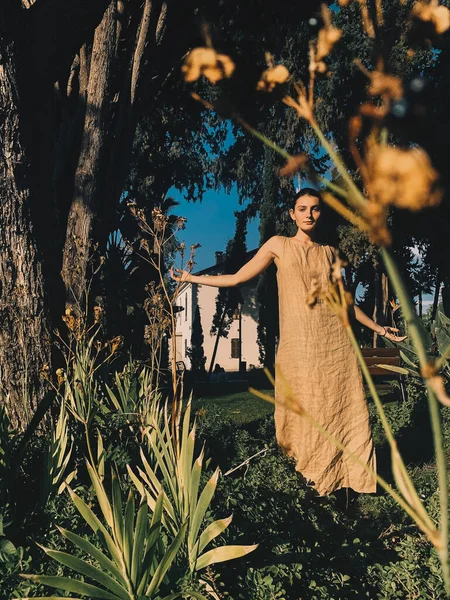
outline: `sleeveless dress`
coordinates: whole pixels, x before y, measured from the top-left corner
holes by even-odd
[[[327,495],[340,488],[351,488],[358,492],[370,493],[376,491],[376,477],[366,472],[348,453],[340,450],[303,416],[292,409],[292,401],[308,413],[351,452],[375,471],[376,461],[361,372],[347,333],[334,312],[323,302],[319,302],[311,309],[306,302],[313,278],[319,281],[321,286],[327,287],[334,255],[332,247],[315,243],[305,244],[293,238],[282,237],[282,254],[276,259],[280,318],[280,340],[276,358],[275,409],[275,420],[277,440],[282,449],[296,461],[296,469],[310,482],[320,495]]]

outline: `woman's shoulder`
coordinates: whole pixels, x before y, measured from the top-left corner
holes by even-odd
[[[268,239],[263,246],[265,250],[270,252],[274,257],[276,259],[280,258],[283,252],[284,246],[288,238],[284,236],[276,235]]]
[[[273,236],[266,242],[269,246],[273,248],[277,248],[282,247],[288,238],[286,236],[276,235],[274,236]]]

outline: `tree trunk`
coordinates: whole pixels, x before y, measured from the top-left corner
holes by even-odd
[[[212,373],[215,360],[217,354],[218,346],[221,337],[221,333],[223,325],[227,311],[228,306],[228,302],[225,302],[222,313],[220,321],[218,325],[215,343],[211,360],[208,373],[207,380],[209,381]]]
[[[95,33],[89,65],[89,72],[86,96],[86,111],[78,163],[75,171],[73,197],[69,213],[63,257],[62,273],[66,289],[66,304],[77,306],[80,311],[85,310],[86,292],[89,275],[89,265],[93,243],[98,243],[103,252],[109,235],[115,226],[116,210],[126,182],[136,126],[142,103],[142,69],[145,62],[152,58],[152,51],[162,43],[167,20],[167,6],[165,2],[147,0],[141,5],[124,4],[125,11],[116,10],[116,2],[111,3]]]
[[[432,308],[431,321],[432,322],[435,320],[437,312],[438,307],[439,299],[441,284],[441,272],[439,268],[437,271],[436,278],[435,289]]]
[[[0,168],[2,187],[0,210],[0,401],[5,402],[7,395],[13,423],[23,429],[45,394],[45,385],[40,376],[42,369],[50,366],[50,326],[45,304],[45,290],[42,268],[31,223],[30,211],[31,193],[28,177],[29,166],[27,153],[24,143],[23,122],[21,118],[16,65],[17,49],[13,41],[6,38],[5,33],[9,23],[4,21],[4,11],[0,9],[0,19],[5,27],[5,31],[0,31],[0,138],[2,142],[0,148]]]
[[[375,278],[374,282],[375,286],[375,302],[373,314],[373,320],[377,323],[382,325],[386,322],[387,314],[387,310],[389,299],[389,283],[386,275],[379,266],[375,272]],[[377,347],[379,337],[374,331],[373,336],[373,348]]]
[[[63,257],[62,274],[66,289],[66,303],[75,306],[81,312],[85,311],[89,261],[91,256],[94,225],[100,198],[105,192],[105,174],[107,167],[109,134],[114,107],[112,95],[116,47],[115,41],[116,23],[115,3],[111,3],[95,33],[90,66],[89,81],[87,91],[87,104],[79,159],[75,175],[73,200],[69,213]]]
[[[442,302],[444,313],[447,317],[450,317],[450,276],[443,277],[442,288]]]

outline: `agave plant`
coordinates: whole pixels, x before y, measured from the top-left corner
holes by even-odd
[[[164,493],[159,492],[152,512],[144,496],[141,500],[136,515],[136,505],[134,495],[131,489],[124,505],[120,484],[116,474],[112,472],[112,501],[110,501],[100,477],[91,464],[87,461],[87,467],[103,518],[99,518],[87,504],[73,491],[68,488],[73,502],[78,511],[100,541],[101,549],[87,539],[65,529],[58,528],[61,534],[73,544],[77,551],[87,556],[83,559],[68,553],[41,546],[47,555],[61,564],[83,577],[81,578],[70,577],[22,574],[22,577],[50,587],[90,598],[99,598],[107,600],[140,600],[158,598],[159,589],[177,554],[184,538],[187,525],[182,525],[167,549],[162,548],[161,535],[161,518],[163,510]],[[173,600],[184,596],[179,592],[167,596],[162,600]],[[202,600],[203,596],[194,592],[189,596]],[[57,600],[58,596],[42,596],[33,600],[50,598]],[[93,581],[88,584],[83,578]]]
[[[436,318],[433,324],[432,329],[434,337],[434,343],[430,334],[423,325],[421,329],[421,335],[426,349],[429,362],[434,362],[436,369],[442,373],[449,381],[450,377],[450,368],[449,364],[450,350],[450,320],[444,313],[440,306],[436,314]],[[387,340],[384,341],[391,347],[400,347],[400,355],[404,363],[404,368],[394,367],[388,367],[392,370],[402,371],[404,373],[422,379],[418,350],[411,343],[403,342],[395,345]],[[388,365],[376,365],[387,369]]]
[[[68,467],[73,448],[73,442],[69,439],[68,426],[68,417],[64,402],[61,403],[59,418],[55,426],[52,430],[46,457],[46,463],[43,476],[41,480],[41,506],[44,506],[51,497],[62,492],[65,488],[75,477],[77,472],[76,469],[68,472]]]
[[[171,433],[171,423],[167,403],[165,404],[163,419],[155,421],[145,434],[149,449],[147,455],[141,447],[142,468],[137,469],[138,475],[128,466],[129,474],[142,498],[146,498],[149,506],[155,507],[162,480],[164,487],[164,511],[163,522],[172,535],[178,535],[186,523],[186,547],[188,558],[189,569],[192,574],[213,564],[241,557],[256,549],[258,545],[232,545],[215,547],[205,552],[206,547],[229,527],[233,516],[215,521],[202,530],[205,517],[216,489],[219,473],[218,468],[200,492],[200,481],[204,458],[204,448],[194,461],[194,453],[196,425],[190,426],[191,404],[189,401],[185,411],[182,424],[178,426],[178,434],[174,438]]]
[[[134,362],[130,360],[124,369],[122,373],[115,373],[114,390],[106,384],[106,389],[114,410],[126,417],[131,426],[133,423],[137,423],[143,428],[153,421],[156,415],[159,414],[158,404],[160,400],[160,394],[153,384],[153,375],[151,369],[144,366],[137,376]]]

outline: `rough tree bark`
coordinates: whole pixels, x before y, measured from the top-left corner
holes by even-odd
[[[17,0],[4,0],[0,5],[0,138],[2,142],[0,152],[0,402],[4,402],[7,396],[12,420],[20,429],[24,428],[45,395],[46,384],[41,371],[51,371],[51,347],[48,282],[52,279],[52,259],[48,257],[46,270],[45,251],[52,247],[58,232],[54,230],[52,187],[52,138],[53,84],[61,69],[67,62],[88,28],[93,29],[101,16],[104,0],[84,0],[74,3],[69,0],[39,0],[23,8]]]
[[[74,194],[67,225],[67,231],[63,256],[62,275],[67,291],[66,300],[68,304],[74,304],[82,313],[84,308],[82,303],[86,288],[86,277],[91,249],[91,242],[94,223],[97,215],[98,198],[105,193],[105,173],[107,169],[108,152],[113,106],[111,95],[116,55],[116,6],[112,2],[106,11],[102,21],[95,33],[90,64],[89,81],[87,89],[86,109],[80,153],[74,183]]]
[[[122,3],[112,2],[105,13],[102,21],[96,30],[89,62],[88,83],[86,93],[86,109],[79,158],[74,177],[74,189],[68,219],[63,258],[62,274],[66,289],[66,304],[74,306],[83,311],[85,304],[85,294],[93,243],[99,243],[102,250],[114,226],[117,207],[124,189],[136,127],[142,104],[142,68],[162,42],[167,22],[167,3],[147,0],[143,5],[127,13]],[[152,89],[151,95],[158,90]]]
[[[86,284],[86,267],[90,239],[97,236],[105,244],[127,173],[138,112],[143,70],[163,41],[167,22],[167,5],[161,0],[125,3],[120,0],[43,0],[30,1],[4,0],[0,3],[1,93],[0,103],[1,113],[0,132],[2,143],[0,230],[0,392],[9,395],[18,421],[24,422],[23,391],[28,393],[30,414],[44,395],[39,374],[44,364],[51,366],[50,330],[59,326],[65,298],[61,269],[68,287],[79,299]],[[165,78],[163,68],[161,77],[148,90],[150,97]],[[169,53],[165,59],[170,71],[177,52]],[[177,8],[177,15],[192,8],[191,2]]]
[[[25,146],[24,148],[16,67],[17,48],[13,40],[6,37],[6,28],[11,25],[4,10],[0,10],[0,20],[5,28],[0,34],[0,140],[0,171],[1,189],[0,214],[0,402],[4,402],[7,397],[13,423],[24,428],[46,391],[40,376],[41,370],[50,363],[50,336],[49,321],[45,303],[45,289],[42,269],[30,217],[31,190],[27,175],[29,163]]]

